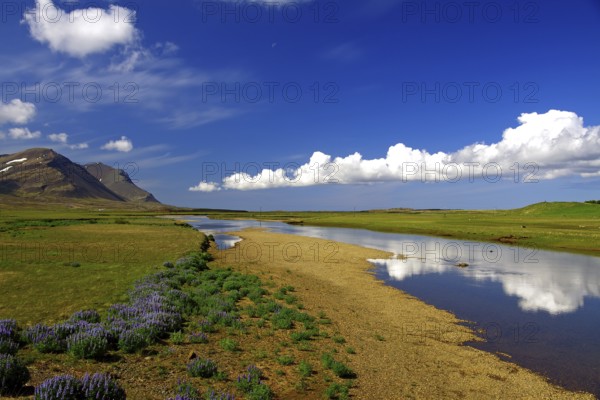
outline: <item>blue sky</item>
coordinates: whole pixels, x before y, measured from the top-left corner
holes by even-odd
[[[397,207],[438,208],[511,208],[539,201],[597,199],[600,187],[600,50],[600,4],[597,0],[555,1],[492,1],[470,2],[365,0],[359,1],[263,1],[251,2],[180,0],[172,4],[157,1],[3,1],[0,28],[0,153],[9,153],[32,147],[50,147],[79,163],[99,161],[126,169],[137,183],[166,203],[185,206],[246,209],[346,210]]]

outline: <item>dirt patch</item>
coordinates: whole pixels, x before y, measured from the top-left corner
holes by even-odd
[[[507,243],[511,244],[516,243],[520,240],[524,239],[528,239],[530,237],[524,236],[519,236],[509,235],[507,236],[503,236],[498,238],[497,241],[501,242],[502,243]]]

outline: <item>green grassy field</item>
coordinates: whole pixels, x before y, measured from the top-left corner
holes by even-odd
[[[47,211],[3,209],[0,218],[0,289],[2,296],[0,303],[0,318],[17,318],[21,324],[59,320],[79,309],[94,308],[101,310],[122,299],[131,283],[162,265],[163,260],[176,259],[187,252],[196,250],[203,234],[168,219],[135,215],[130,212],[96,212],[81,210],[69,210]]]
[[[463,210],[394,210],[359,212],[314,212],[204,213],[215,218],[252,218],[270,220],[277,220],[308,225],[357,228],[386,232],[441,236],[467,240],[508,243],[520,246],[574,252],[593,255],[600,255],[600,205],[596,204],[556,202],[535,204],[520,209],[475,211]]]
[[[58,326],[79,310],[96,309],[105,321],[107,308],[116,303],[128,303],[134,282],[155,273],[174,272],[177,277],[171,284],[187,280],[180,288],[196,298],[195,309],[185,311],[183,323],[171,334],[132,352],[111,346],[106,354],[96,359],[82,359],[64,351],[42,351],[34,344],[21,342],[17,355],[27,366],[31,374],[28,385],[9,394],[29,400],[34,386],[51,377],[67,373],[80,378],[87,372],[105,372],[117,377],[130,398],[164,399],[176,393],[204,393],[213,389],[236,394],[236,398],[272,399],[274,390],[285,398],[304,398],[309,390],[314,398],[347,398],[354,374],[342,361],[350,360],[355,351],[345,352],[345,341],[324,315],[319,318],[303,313],[304,307],[290,286],[278,288],[272,278],[261,283],[257,277],[217,268],[205,272],[162,266],[165,261],[173,263],[181,257],[198,251],[204,235],[183,222],[157,217],[159,213],[75,209],[39,210],[13,208],[0,210],[0,319],[15,319],[23,331],[37,323]],[[210,376],[192,374],[188,368],[190,352],[200,350],[199,357],[210,357],[219,370]],[[235,379],[259,364],[268,385],[259,385],[257,377],[242,385]],[[225,309],[233,315],[233,320],[211,320]],[[210,330],[205,326],[207,318],[211,321]]]

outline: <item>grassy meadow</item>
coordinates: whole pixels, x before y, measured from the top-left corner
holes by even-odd
[[[161,266],[164,260],[177,259],[187,252],[196,250],[202,234],[173,220],[133,215],[129,213],[72,211],[66,210],[52,212],[28,210],[3,210],[0,219],[0,287],[3,295],[0,304],[0,318],[17,318],[20,323],[49,322],[61,319],[75,311],[87,308],[106,309],[110,304],[121,301],[131,283]]]
[[[538,203],[523,208],[511,210],[485,210],[481,211],[459,210],[390,210],[355,212],[286,212],[210,213],[216,218],[251,218],[269,220],[280,220],[298,224],[366,229],[385,232],[440,236],[468,240],[490,242],[501,242],[516,246],[574,252],[592,255],[600,255],[600,204],[565,202],[554,202],[552,203]]]
[[[32,398],[35,388],[46,387],[49,392],[66,383],[55,377],[67,374],[83,382],[85,374],[102,373],[112,377],[131,399],[167,399],[180,395],[182,399],[231,399],[320,398],[347,399],[355,374],[347,362],[356,351],[349,347],[325,313],[309,315],[291,285],[279,286],[272,276],[243,274],[221,267],[207,267],[208,254],[199,252],[206,238],[183,222],[142,212],[68,209],[53,211],[2,209],[0,223],[0,289],[3,294],[0,303],[0,353],[10,350],[29,370],[25,386],[0,387],[0,394],[18,398]],[[147,313],[146,307],[155,307],[167,301],[164,311],[151,312],[148,318],[138,315],[130,321],[130,307],[139,307]],[[118,329],[129,329],[132,334],[128,336]],[[16,329],[6,320],[16,320]],[[58,398],[39,396],[43,400]]]

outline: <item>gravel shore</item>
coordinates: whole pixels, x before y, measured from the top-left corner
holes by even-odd
[[[568,398],[594,398],[591,394],[569,392],[548,382],[545,378],[515,364],[501,360],[496,355],[462,345],[466,340],[476,340],[476,336],[452,314],[429,305],[401,291],[384,285],[369,273],[371,266],[365,259],[389,257],[388,253],[346,244],[305,237],[271,233],[257,228],[234,233],[244,239],[232,249],[218,252],[218,263],[246,272],[270,276],[279,284],[289,284],[294,286],[307,311],[316,314],[322,311],[330,317],[347,342],[357,353],[349,364],[359,374],[351,393],[358,399],[513,398],[557,399]]]

